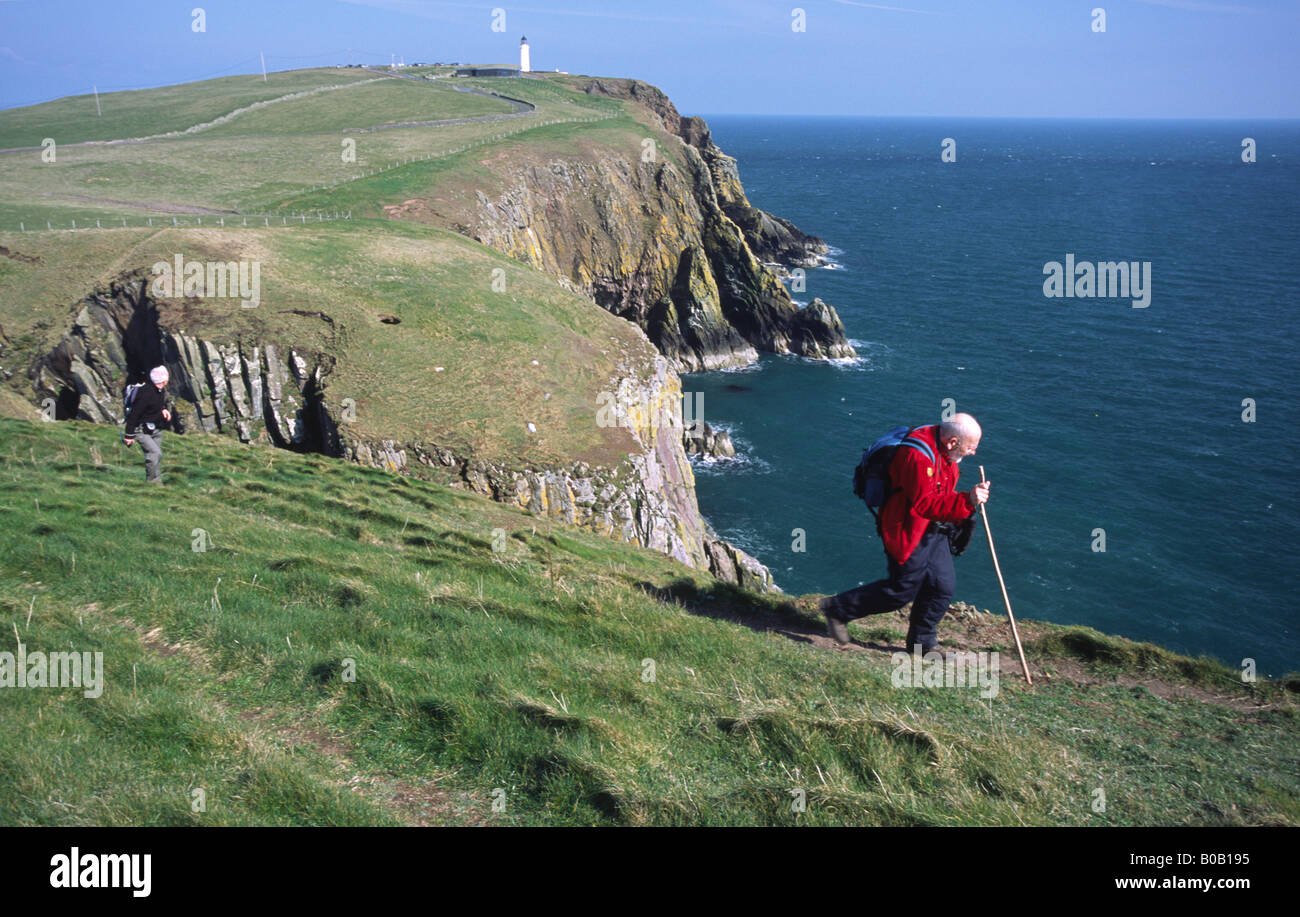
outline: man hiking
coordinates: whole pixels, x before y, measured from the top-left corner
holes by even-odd
[[[162,425],[171,421],[172,415],[166,404],[166,387],[169,380],[169,372],[165,366],[161,365],[152,369],[149,374],[150,383],[139,386],[131,399],[126,415],[122,442],[128,447],[138,440],[145,455],[146,482],[161,484],[161,453]]]
[[[938,652],[937,627],[951,603],[955,586],[955,573],[947,535],[937,529],[940,523],[955,523],[969,518],[988,497],[988,483],[979,483],[970,492],[956,493],[960,460],[976,451],[983,431],[971,415],[960,413],[939,424],[917,428],[907,435],[928,447],[935,458],[932,462],[921,450],[904,446],[897,449],[888,470],[891,492],[881,509],[879,527],[888,561],[888,577],[820,600],[819,607],[827,621],[829,635],[842,646],[851,642],[846,623],[858,617],[897,610],[911,601],[912,607],[906,642],[908,652]]]

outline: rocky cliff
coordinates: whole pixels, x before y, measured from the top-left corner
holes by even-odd
[[[569,155],[534,156],[526,149],[483,163],[496,177],[470,199],[434,188],[429,197],[386,208],[397,218],[431,219],[568,281],[607,310],[636,323],[679,372],[726,368],[752,363],[760,350],[826,359],[856,356],[832,306],[796,308],[769,262],[795,267],[817,264],[827,245],[782,219],[752,207],[745,195],[734,160],[715,145],[702,119],[681,117],[662,91],[639,81],[579,78],[573,88],[631,101],[651,135],[629,143],[592,144]],[[657,148],[660,141],[676,145],[671,151]]]
[[[682,117],[669,98],[657,87],[637,80],[623,79],[576,78],[572,86],[582,91],[630,101],[639,106],[668,132],[696,151],[708,167],[717,203],[727,217],[737,225],[753,254],[763,261],[788,266],[815,267],[826,263],[825,255],[829,248],[822,239],[804,233],[789,221],[753,207],[748,200],[741,183],[736,160],[718,148],[705,121],[700,117]]]
[[[452,486],[466,486],[495,500],[585,528],[616,539],[660,551],[689,566],[708,570],[720,579],[761,592],[779,591],[766,567],[745,552],[718,537],[700,514],[694,490],[694,476],[682,444],[694,440],[682,429],[680,380],[665,358],[657,357],[651,367],[623,366],[614,386],[614,403],[631,407],[620,420],[640,447],[617,467],[594,467],[581,461],[559,468],[517,468],[503,462],[460,457],[447,449],[423,443],[369,442],[343,435],[346,456],[364,464],[403,470],[417,464]]]

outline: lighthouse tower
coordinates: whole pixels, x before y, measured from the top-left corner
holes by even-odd
[[[520,51],[520,73],[526,73],[531,71],[530,64],[530,50],[526,36],[521,38]]]

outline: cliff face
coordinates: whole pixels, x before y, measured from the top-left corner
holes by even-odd
[[[174,402],[177,430],[233,434],[245,442],[255,441],[300,451],[314,451],[394,471],[415,470],[454,486],[466,487],[498,501],[668,554],[678,561],[756,591],[779,591],[766,568],[746,553],[717,538],[698,513],[692,471],[683,448],[680,381],[666,359],[657,356],[651,366],[623,365],[610,387],[617,404],[631,406],[618,420],[635,442],[635,448],[615,467],[594,467],[581,462],[558,468],[525,468],[456,454],[434,443],[372,440],[354,434],[331,390],[330,375],[338,356],[267,341],[214,341],[189,335],[161,320],[143,272],[126,275],[80,302],[70,327],[56,346],[32,364],[28,372],[37,404],[54,407],[54,418],[122,423],[121,393],[125,385],[161,362],[170,368],[169,398]]]
[[[709,170],[718,205],[726,216],[736,224],[753,254],[764,262],[774,262],[782,265],[811,267],[824,264],[828,245],[819,238],[803,233],[789,221],[753,207],[748,200],[740,181],[736,160],[718,148],[703,118],[681,116],[669,98],[657,87],[637,80],[590,78],[577,78],[571,85],[580,91],[628,100],[638,105],[664,129],[698,152]]]
[[[438,221],[546,272],[562,276],[609,311],[636,323],[679,372],[732,367],[755,362],[758,350],[820,358],[855,357],[837,313],[831,306],[797,309],[767,261],[796,266],[815,264],[826,245],[785,221],[750,206],[740,183],[735,161],[716,147],[702,119],[681,117],[660,90],[634,80],[579,80],[581,90],[627,99],[640,105],[647,125],[669,132],[680,156],[665,156],[643,143],[632,149],[596,146],[573,155],[528,159],[527,150],[492,166],[500,184],[489,194],[479,189],[472,201],[435,194],[429,202],[410,201],[387,209],[392,216],[418,218],[426,205]]]
[[[682,393],[679,378],[662,356],[649,367],[622,366],[623,373],[614,386],[614,404],[633,406],[621,420],[640,448],[616,468],[594,467],[580,461],[566,467],[543,469],[515,469],[504,463],[459,457],[449,450],[423,443],[369,442],[344,436],[344,450],[348,458],[361,463],[400,471],[417,463],[448,484],[467,487],[495,500],[585,528],[610,537],[663,552],[688,566],[708,570],[720,579],[760,592],[780,592],[767,568],[747,553],[718,538],[700,515],[694,489],[694,476],[683,447],[684,431],[679,407]]]

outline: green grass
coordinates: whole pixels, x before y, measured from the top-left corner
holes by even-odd
[[[600,114],[618,114],[625,110],[623,104],[618,100],[602,96],[579,93],[562,85],[563,76],[544,75],[539,78],[456,78],[446,81],[454,85],[471,87],[485,91],[498,93],[542,106],[552,103],[572,104]]]
[[[470,149],[424,162],[415,162],[375,176],[365,177],[335,187],[284,198],[278,204],[285,209],[310,212],[327,208],[350,210],[354,216],[382,216],[384,206],[435,192],[472,197],[476,190],[495,191],[505,178],[483,160],[502,159],[494,168],[508,168],[525,159],[536,161],[570,156],[579,151],[593,157],[618,156],[633,162],[640,153],[642,139],[649,134],[647,128],[629,117],[610,117],[593,123],[569,122],[529,127],[526,131],[502,139],[475,142]],[[660,144],[677,165],[681,165],[677,152],[669,144]],[[503,125],[496,130],[513,130],[523,125]]]
[[[356,70],[313,70],[275,74],[267,85],[258,78],[240,77],[100,97],[106,117],[86,119],[80,97],[0,113],[0,148],[39,145],[46,136],[58,142],[54,163],[29,150],[0,154],[0,230],[70,229],[71,223],[143,226],[162,209],[189,206],[246,214],[278,210],[313,189],[330,186],[332,211],[348,196],[350,183],[374,171],[472,146],[480,155],[505,132],[528,132],[550,122],[618,115],[625,107],[613,99],[596,99],[537,80],[409,81]],[[505,92],[504,82],[523,86],[517,97],[536,99],[537,111],[502,120],[375,130],[390,125],[506,114],[513,110],[507,101],[453,90],[452,86],[469,85]],[[84,141],[152,137],[146,143],[77,145]],[[343,140],[355,142],[355,159],[344,159]],[[290,94],[339,86],[298,98],[282,98]],[[270,103],[244,111],[246,105]]]
[[[143,137],[182,130],[210,121],[245,106],[321,87],[373,79],[377,75],[366,71],[328,68],[274,73],[264,82],[260,75],[242,75],[151,89],[100,93],[98,115],[93,94],[73,96],[37,105],[0,111],[0,149],[39,146],[46,137],[52,137],[58,145]]]
[[[336,131],[387,124],[461,118],[511,113],[514,109],[508,102],[456,91],[439,83],[414,83],[402,80],[385,79],[335,93],[328,93],[287,101],[246,113],[203,132],[205,136],[235,136]]]
[[[0,822],[8,824],[382,824],[420,820],[520,824],[1295,824],[1300,821],[1300,754],[1294,704],[1271,683],[1220,689],[1226,704],[1160,699],[1139,688],[1055,679],[1029,688],[1005,678],[991,703],[970,690],[895,690],[885,655],[823,650],[722,619],[752,613],[811,623],[780,600],[736,591],[657,554],[558,526],[459,491],[317,457],[282,453],[207,436],[169,436],[164,446],[166,486],[145,488],[139,453],[116,446],[113,431],[79,423],[43,424],[0,420],[0,626],[33,650],[103,651],[107,686],[98,700],[71,689],[0,691]],[[1097,652],[1061,629],[1061,648],[1036,647],[1035,661],[1090,665]],[[421,787],[433,804],[415,811],[393,787]],[[1176,683],[1183,659],[1147,660]],[[207,812],[192,812],[193,789],[206,790]],[[208,533],[208,551],[193,551],[196,528]],[[806,794],[807,811],[791,811],[796,788]],[[492,811],[493,791],[504,790],[505,810]],[[1105,789],[1105,811],[1094,811],[1095,789]],[[1252,698],[1273,706],[1237,709]],[[1103,642],[1138,653],[1116,637]]]

